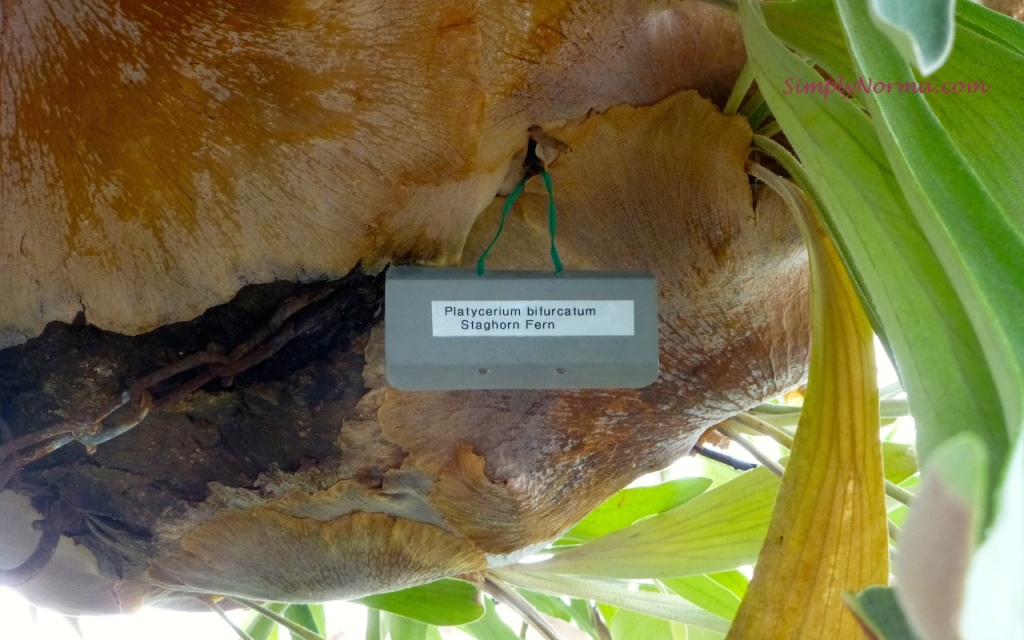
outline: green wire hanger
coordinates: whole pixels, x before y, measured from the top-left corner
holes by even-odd
[[[524,176],[508,196],[504,205],[497,233],[478,259],[476,270],[478,275],[483,276],[485,272],[485,262],[489,253],[503,232],[506,219],[514,203],[523,192],[526,182],[535,175],[540,175],[548,193],[548,213],[550,237],[550,253],[556,276],[564,270],[556,245],[557,219],[557,211],[553,193],[553,187],[550,175],[535,153],[536,143],[531,137],[529,144],[527,156],[523,163],[525,170]]]

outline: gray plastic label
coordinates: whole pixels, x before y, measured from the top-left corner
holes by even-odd
[[[492,271],[481,277],[469,269],[421,267],[395,267],[388,272],[385,298],[386,368],[389,384],[403,390],[496,389],[509,388],[635,388],[651,384],[658,376],[657,299],[655,279],[649,274],[630,272],[529,272]]]

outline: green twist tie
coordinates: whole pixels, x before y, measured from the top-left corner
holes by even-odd
[[[549,228],[551,240],[550,252],[556,275],[563,271],[563,265],[556,247],[557,217],[557,211],[553,193],[553,187],[550,175],[546,170],[542,170],[540,174],[549,196],[548,206]],[[528,172],[516,186],[507,198],[502,213],[498,229],[493,239],[478,259],[476,271],[482,277],[485,273],[485,262],[489,253],[503,232],[506,219],[513,205],[523,192],[526,182],[533,176]]]

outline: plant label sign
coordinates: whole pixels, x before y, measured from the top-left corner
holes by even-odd
[[[385,299],[386,371],[389,384],[403,390],[590,388],[637,388],[652,384],[659,374],[656,282],[651,274],[631,272],[574,272],[490,271],[482,276],[469,269],[403,266],[392,268],[387,275]]]

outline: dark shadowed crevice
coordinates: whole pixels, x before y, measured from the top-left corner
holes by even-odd
[[[63,532],[94,551],[104,573],[121,576],[133,573],[152,552],[152,527],[161,516],[181,513],[208,497],[209,483],[238,488],[253,488],[261,474],[309,469],[341,457],[341,428],[364,393],[362,352],[370,329],[381,319],[384,275],[368,275],[357,269],[341,280],[303,284],[284,282],[247,286],[229,303],[210,309],[192,321],[172,324],[140,336],[124,336],[81,324],[51,323],[41,335],[24,344],[0,351],[0,407],[15,437],[86,412],[124,391],[134,380],[197,351],[214,349],[228,352],[264,325],[280,305],[298,296],[317,296],[315,301],[287,320],[302,331],[266,360],[229,380],[214,380],[195,393],[157,413],[153,413],[129,431],[101,445],[90,455],[79,443],[71,443],[24,468],[11,482],[11,489],[34,497],[34,504],[44,512],[57,503],[82,515],[79,524]],[[192,370],[155,385],[151,390],[157,400],[196,374]]]

